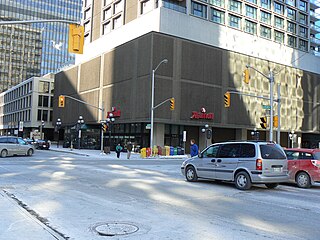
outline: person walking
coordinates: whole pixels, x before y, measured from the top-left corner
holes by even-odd
[[[199,148],[198,148],[197,144],[196,144],[194,139],[191,139],[190,142],[191,146],[190,147],[190,153],[191,157],[197,156],[199,152]]]
[[[130,159],[131,153],[133,146],[131,142],[129,141],[127,144],[126,149],[127,147],[127,159]]]
[[[122,147],[120,143],[118,143],[118,145],[116,147],[117,158],[120,158],[120,154],[123,148]]]

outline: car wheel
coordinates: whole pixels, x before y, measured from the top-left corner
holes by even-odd
[[[310,188],[311,186],[311,181],[309,175],[305,172],[300,172],[296,177],[296,182],[299,188]]]
[[[27,152],[28,157],[29,156],[32,156],[33,152],[33,149],[29,149]]]
[[[235,177],[235,184],[236,188],[238,188],[240,190],[246,190],[250,189],[252,185],[251,180],[247,172],[242,171],[242,172],[237,173]]]
[[[186,180],[190,182],[192,182],[196,181],[198,177],[197,176],[195,169],[193,166],[190,166],[186,168]]]
[[[277,183],[267,183],[265,184],[267,188],[272,189],[276,188],[279,184]]]
[[[1,157],[3,158],[7,157],[8,153],[8,151],[4,149],[4,150],[1,151]]]

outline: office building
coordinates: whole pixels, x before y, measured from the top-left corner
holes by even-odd
[[[111,111],[112,107],[122,112],[112,125],[112,144],[130,140],[143,147],[149,146],[150,132],[149,128],[151,101],[151,73],[155,68],[155,105],[171,97],[175,98],[175,111],[170,111],[167,103],[155,109],[154,144],[179,146],[183,146],[183,131],[187,132],[186,148],[193,137],[203,148],[206,143],[237,139],[251,139],[259,134],[260,139],[269,139],[270,115],[270,103],[267,99],[270,93],[269,73],[273,71],[275,83],[273,91],[275,100],[279,97],[276,89],[280,90],[281,103],[279,119],[281,144],[287,147],[292,141],[295,146],[315,147],[320,141],[320,69],[319,46],[317,22],[320,18],[316,11],[320,6],[319,1],[302,1],[253,0],[247,1],[223,0],[201,1],[194,0],[168,1],[105,0],[84,2],[85,47],[84,54],[76,58],[76,66],[56,74],[55,80],[57,94],[67,94]],[[66,129],[77,121],[77,115],[84,115],[88,123],[99,125],[99,121],[106,119],[108,115],[102,116],[98,110],[68,101],[64,109],[54,107],[54,114],[64,119]],[[230,108],[224,108],[224,94],[227,90],[232,92]],[[243,73],[247,65],[251,65],[249,85],[243,82]],[[206,141],[206,136],[202,132],[206,124],[213,131],[212,138]],[[267,117],[267,129],[261,128],[261,117]],[[277,108],[279,103],[274,101],[274,115],[278,115]],[[169,60],[167,64],[157,65],[165,59]],[[106,141],[109,136],[105,134]]]
[[[74,55],[68,53],[67,47],[68,41],[68,24],[64,23],[53,22],[49,23],[35,23],[26,25],[22,24],[14,25],[0,25],[0,59],[1,63],[0,70],[0,93],[21,82],[34,76],[41,76],[48,73],[58,71],[56,70],[65,66],[74,64]],[[0,0],[0,21],[7,21],[32,20],[44,20],[48,19],[67,20],[78,22],[81,20],[81,0],[52,0],[48,1],[26,0],[18,0],[14,1],[4,0]]]

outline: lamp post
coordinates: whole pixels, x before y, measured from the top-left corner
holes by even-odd
[[[109,113],[108,118],[106,120],[107,125],[108,123],[109,137],[109,146],[111,152],[111,125],[115,120],[114,115],[113,117],[113,113]]]
[[[80,149],[81,133],[81,128],[83,123],[84,125],[84,120],[82,116],[80,115],[78,120],[77,122],[78,138],[78,149]]]
[[[257,140],[259,140],[259,133],[255,127],[253,131],[251,131],[251,133],[252,139]]]
[[[293,129],[289,134],[289,138],[291,141],[291,147],[292,149],[294,145],[294,141],[296,137],[296,135]]]
[[[61,124],[61,120],[59,117],[56,122],[56,126],[58,134],[57,144],[57,148],[59,148],[59,144],[60,130],[61,126],[62,122]]]
[[[154,118],[154,89],[155,73],[162,63],[166,63],[165,64],[169,61],[167,59],[163,59],[157,66],[156,68],[152,70],[152,75],[151,92],[152,90],[151,99],[151,122],[150,139],[150,147],[152,153],[153,140],[153,136]]]
[[[41,121],[40,130],[40,138],[43,139],[45,138],[43,137],[42,136],[43,128],[45,124],[43,120]]]

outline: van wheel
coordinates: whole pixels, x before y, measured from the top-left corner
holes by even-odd
[[[28,157],[29,156],[32,156],[33,152],[33,149],[29,149],[27,152]]]
[[[190,182],[192,182],[197,181],[197,177],[198,178],[194,167],[192,166],[190,166],[186,168],[186,180]]]
[[[309,188],[311,187],[311,183],[309,175],[305,172],[300,172],[296,177],[296,182],[299,188]]]
[[[277,183],[267,183],[265,184],[267,188],[272,189],[276,188],[279,184]]]
[[[251,180],[247,172],[242,171],[242,172],[237,173],[235,177],[235,184],[236,188],[238,188],[240,190],[246,190],[250,189],[252,185]]]
[[[6,151],[5,149],[1,151],[1,157],[3,158],[7,157],[8,154],[7,149]]]

